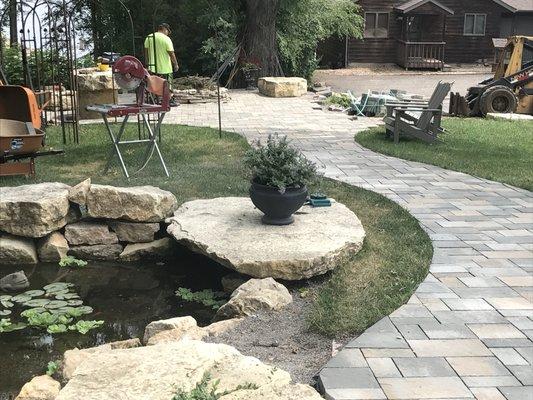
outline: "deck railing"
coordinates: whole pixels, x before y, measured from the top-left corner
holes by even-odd
[[[445,42],[413,42],[398,40],[397,43],[397,63],[402,67],[408,69],[438,69],[442,70],[444,68]]]

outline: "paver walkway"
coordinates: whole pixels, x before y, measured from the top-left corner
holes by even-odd
[[[269,99],[247,92],[234,92],[232,101],[223,106],[223,129],[243,134],[250,140],[272,133],[287,134],[302,151],[324,169],[326,176],[378,192],[399,203],[415,215],[432,239],[435,250],[429,274],[408,303],[377,323],[351,342],[323,368],[320,374],[320,382],[326,398],[338,400],[377,399],[429,399],[532,400],[533,394],[533,194],[528,191],[423,164],[384,156],[362,148],[352,140],[354,133],[380,122],[373,120],[351,121],[344,115],[314,110],[308,98],[294,99]],[[184,105],[170,113],[166,122],[217,127],[216,104]]]

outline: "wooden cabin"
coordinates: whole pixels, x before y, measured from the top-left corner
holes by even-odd
[[[395,63],[407,69],[443,69],[446,63],[471,63],[481,60],[491,61],[494,56],[493,38],[506,37],[512,34],[531,34],[523,31],[533,29],[533,0],[357,0],[364,15],[365,25],[362,39],[350,38],[335,41],[330,39],[319,50],[319,55],[323,55],[323,61],[330,62],[333,66],[333,59],[338,64],[339,50],[344,43],[344,66],[359,63]]]

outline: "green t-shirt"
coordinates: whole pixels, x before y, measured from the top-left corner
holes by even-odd
[[[152,72],[159,74],[170,74],[173,72],[172,63],[168,51],[174,51],[173,43],[170,38],[161,32],[155,32],[155,33],[148,35],[144,42],[144,46],[148,54],[148,69]]]

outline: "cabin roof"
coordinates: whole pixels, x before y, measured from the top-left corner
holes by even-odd
[[[407,13],[414,10],[419,7],[428,3],[432,4],[441,9],[448,14],[452,15],[454,14],[453,10],[445,6],[436,0],[409,0],[401,4],[395,6],[395,10],[396,9],[403,13]]]
[[[533,0],[492,0],[500,4],[514,12],[533,12]],[[500,3],[505,3],[503,4]]]

